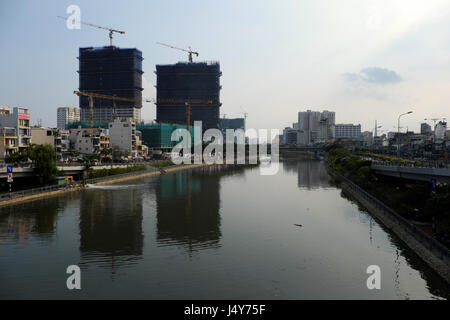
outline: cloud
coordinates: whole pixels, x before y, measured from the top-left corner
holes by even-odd
[[[401,82],[402,80],[401,76],[396,73],[395,71],[387,69],[376,67],[371,67],[369,68],[365,68],[360,71],[360,73],[345,73],[344,77],[347,81],[354,82],[362,82],[374,84],[382,84],[380,85],[389,84],[393,84]]]

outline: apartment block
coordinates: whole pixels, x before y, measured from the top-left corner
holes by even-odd
[[[67,129],[67,125],[71,123],[78,122],[80,121],[80,109],[78,108],[66,107],[61,107],[57,109],[57,128],[62,129]]]
[[[356,125],[352,124],[336,124],[335,127],[335,138],[338,139],[346,138],[349,139],[360,139],[361,137],[361,126],[360,124]]]

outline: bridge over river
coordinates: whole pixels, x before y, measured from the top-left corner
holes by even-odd
[[[419,167],[414,166],[402,165],[394,164],[396,163],[380,162],[374,161],[370,167],[378,174],[395,177],[406,179],[424,181],[430,181],[434,180],[438,183],[443,183],[450,184],[450,168]]]

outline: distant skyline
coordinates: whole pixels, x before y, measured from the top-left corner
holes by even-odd
[[[45,1],[0,1],[0,36],[2,40],[0,66],[0,105],[12,107],[23,106],[30,109],[33,125],[42,120],[42,125],[56,127],[58,107],[78,106],[78,98],[71,93],[78,88],[78,48],[109,45],[109,39],[106,31],[84,26],[79,30],[69,30],[58,16],[67,16],[66,8],[73,4],[80,6],[82,21],[124,30],[127,34],[114,36],[114,45],[125,48],[137,48],[143,52],[143,74],[144,97],[155,97],[155,65],[187,61],[187,54],[158,45],[155,42],[168,43],[178,47],[191,47],[201,55],[195,61],[214,60],[220,61],[223,74],[221,78],[221,115],[237,116],[244,111],[248,113],[247,128],[284,128],[297,121],[298,112],[310,109],[317,111],[328,110],[336,112],[336,123],[361,124],[363,132],[373,130],[376,119],[385,131],[396,131],[398,114],[413,110],[413,114],[402,118],[401,126],[418,132],[425,118],[450,118],[450,40],[450,2],[446,0],[348,0],[220,1],[195,0],[191,1],[160,1],[134,0],[130,2],[106,0],[88,1],[49,0]],[[146,103],[142,110],[142,118],[148,121],[156,118],[154,104]]]

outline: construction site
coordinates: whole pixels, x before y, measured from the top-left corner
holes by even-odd
[[[142,94],[143,89],[142,86],[142,52],[136,49],[122,49],[114,46],[94,48],[79,48],[79,91],[108,95],[115,97],[132,99],[135,101],[126,101],[120,100],[99,98],[95,100],[93,117],[94,121],[113,121],[115,117],[121,117],[134,118],[137,122],[141,122]],[[89,100],[87,96],[80,95],[79,100],[79,104],[81,111],[81,121],[86,121],[90,120]]]
[[[108,124],[118,118],[132,118],[136,124],[136,129],[141,137],[143,143],[151,149],[169,150],[178,142],[171,140],[172,133],[178,129],[189,129],[193,138],[194,132],[194,121],[202,121],[201,132],[213,128],[223,130],[240,128],[245,128],[245,118],[239,118],[234,121],[228,119],[224,120],[220,118],[220,109],[222,104],[220,100],[220,78],[222,74],[219,62],[195,62],[192,57],[198,57],[199,53],[190,48],[186,49],[159,42],[156,44],[175,50],[183,52],[188,55],[188,61],[162,65],[156,65],[156,98],[142,98],[143,53],[135,48],[120,48],[113,45],[113,34],[124,34],[126,32],[89,23],[80,22],[85,25],[108,31],[110,41],[109,46],[99,47],[87,47],[79,49],[79,89],[73,93],[79,96],[80,120],[67,125],[67,129],[84,128],[108,128]],[[152,103],[156,105],[156,118],[150,123],[144,123],[140,113],[144,103]]]
[[[211,128],[218,128],[220,115],[220,75],[221,77],[220,64],[217,62],[200,62],[196,63],[192,62],[184,63],[180,62],[176,64],[156,66],[157,84],[157,123],[164,123],[185,124],[187,120],[187,111],[183,103],[173,103],[172,99],[179,100],[185,98],[202,100],[209,103],[199,103],[191,106],[190,125],[195,121],[202,121],[202,125],[204,130]]]

